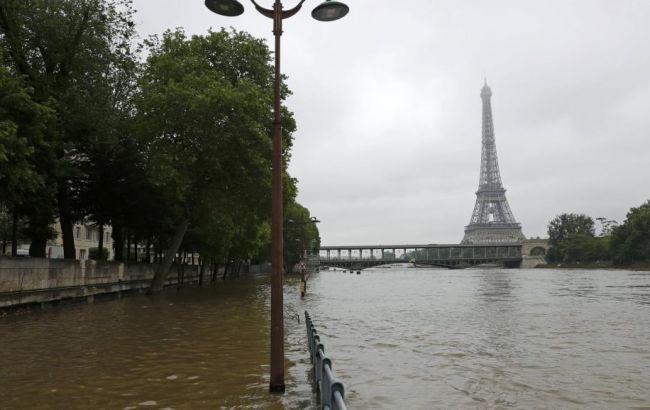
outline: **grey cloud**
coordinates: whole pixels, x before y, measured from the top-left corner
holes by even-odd
[[[580,212],[622,220],[628,209],[650,199],[650,67],[649,26],[650,3],[636,0],[602,1],[593,0],[530,2],[515,1],[409,0],[400,7],[383,0],[348,0],[352,12],[343,20],[328,24],[316,23],[306,10],[285,22],[283,41],[283,70],[294,93],[288,103],[298,122],[291,173],[300,180],[299,200],[319,218],[323,244],[379,242],[459,242],[472,210],[478,181],[481,131],[481,104],[479,93],[485,73],[492,88],[497,145],[503,179],[512,210],[528,236],[544,236],[549,219],[561,212]],[[142,35],[182,25],[191,33],[203,33],[210,27],[231,26],[271,40],[271,21],[256,14],[246,1],[247,12],[241,17],[228,19],[208,13],[200,0],[135,0]],[[319,1],[306,2],[307,10]]]

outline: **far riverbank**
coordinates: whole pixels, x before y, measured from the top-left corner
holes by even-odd
[[[650,261],[645,261],[643,262],[637,262],[625,265],[615,265],[611,263],[561,263],[551,263],[538,265],[534,268],[551,269],[591,269],[618,270],[647,271],[650,271]]]

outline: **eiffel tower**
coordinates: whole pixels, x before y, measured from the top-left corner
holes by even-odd
[[[515,219],[506,198],[500,175],[495,140],[491,104],[492,92],[486,81],[481,91],[482,107],[482,142],[481,165],[479,187],[476,193],[477,198],[470,222],[465,228],[465,233],[461,244],[491,244],[516,243],[525,240],[520,224]]]

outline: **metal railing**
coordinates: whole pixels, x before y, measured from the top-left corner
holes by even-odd
[[[331,360],[327,358],[324,351],[324,347],[310,317],[309,313],[305,310],[305,318],[309,349],[314,372],[314,384],[316,388],[320,404],[320,408],[324,410],[347,410],[345,402],[345,391],[343,383],[336,379],[333,372]]]

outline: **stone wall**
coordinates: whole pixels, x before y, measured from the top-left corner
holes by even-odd
[[[522,255],[526,256],[527,255],[531,255],[531,251],[536,248],[540,248],[544,250],[544,255],[550,247],[548,239],[528,239],[523,242],[522,247]],[[539,256],[544,256],[542,255],[536,255]]]
[[[544,265],[547,263],[544,257],[542,256],[523,256],[522,259],[521,268],[528,269],[534,268],[540,265]]]
[[[521,268],[534,268],[537,266],[546,264],[545,256],[550,246],[547,239],[529,239],[524,241],[522,248],[522,261]]]
[[[144,290],[148,289],[156,267],[152,264],[129,264],[89,260],[74,260],[37,258],[13,258],[0,256],[0,309],[10,307],[32,304],[40,304],[69,299],[84,298],[91,300],[97,295]],[[198,266],[184,266],[184,283],[188,284],[198,282]],[[173,267],[165,285],[169,286],[177,284],[177,267]]]

